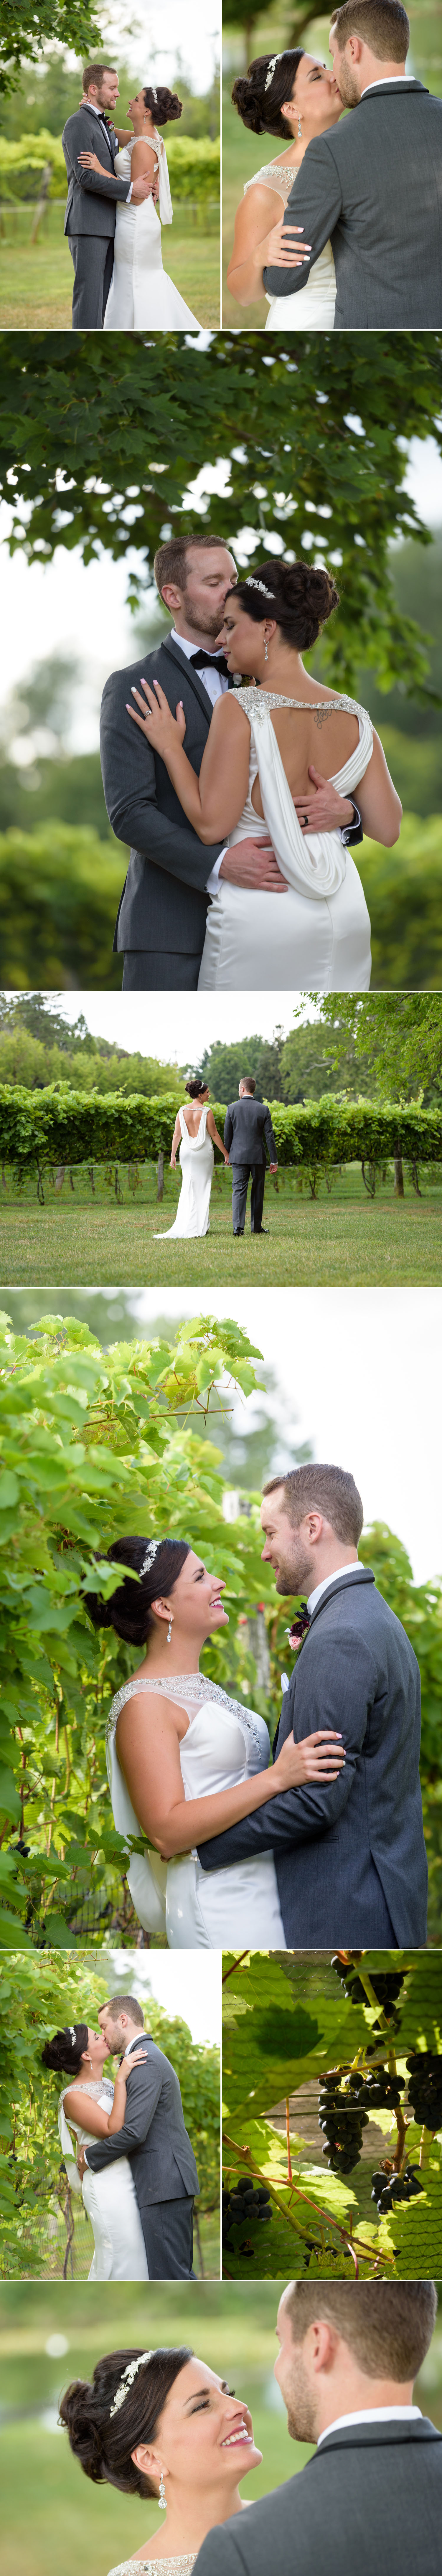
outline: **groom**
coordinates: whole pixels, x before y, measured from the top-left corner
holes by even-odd
[[[80,2176],[85,2166],[98,2173],[122,2156],[129,2158],[141,2218],[150,2279],[193,2278],[193,2202],[200,2189],[192,2146],[185,2127],[178,2079],[169,2061],[144,2029],[143,2014],[136,1999],[116,1994],[97,2014],[111,2055],[117,2053],[128,2059],[143,2037],[144,2063],[135,2067],[127,2082],[125,2125],[113,2135],[79,2151],[77,2159]]]
[[[273,1748],[273,1761],[291,1731],[296,1743],[322,1727],[336,1730],[344,1739],[345,1763],[336,1782],[291,1789],[198,1849],[203,1869],[217,1869],[273,1849],[286,1944],[292,1948],[425,1946],[427,1934],[427,1871],[419,1774],[420,1728],[420,1677],[417,1659],[401,1624],[376,1588],[373,1573],[359,1562],[357,1551],[364,1511],[352,1474],[338,1467],[312,1463],[272,1479],[264,1489],[261,1519],[264,1535],[263,1559],[274,1566],[277,1593],[296,1597],[306,1589],[309,1624],[286,1691]]]
[[[329,40],[335,80],[344,106],[355,111],[309,144],[285,209],[284,226],[299,225],[310,256],[298,269],[264,268],[266,294],[279,298],[301,292],[327,240],[331,238],[336,274],[335,330],[433,329],[442,324],[441,228],[442,222],[442,102],[405,71],[410,37],[409,20],[400,0],[347,0],[333,14]]]
[[[277,1171],[277,1153],[270,1112],[267,1103],[253,1101],[257,1083],[252,1076],[244,1076],[239,1083],[239,1099],[228,1106],[224,1126],[224,1142],[229,1152],[229,1160],[233,1174],[232,1199],[232,1215],[234,1236],[244,1236],[248,1181],[252,1178],[250,1217],[252,1234],[266,1232],[262,1225],[266,1163],[264,1138],[269,1146],[271,1174]]]
[[[94,63],[86,66],[83,72],[82,99],[79,108],[67,121],[61,138],[68,176],[68,191],[64,229],[67,236],[75,273],[72,310],[72,329],[102,330],[111,282],[114,257],[116,203],[142,203],[155,190],[145,176],[131,183],[114,175],[114,154],[117,148],[117,140],[112,121],[119,90],[117,73],[110,66]],[[102,176],[82,164],[82,152],[95,154],[102,165]]]
[[[413,2401],[413,2383],[430,2347],[437,2316],[437,2290],[431,2279],[403,2281],[290,2283],[280,2299],[276,2329],[279,2349],[274,2371],[287,2409],[288,2434],[293,2441],[316,2446],[314,2454],[295,2476],[210,2533],[197,2557],[193,2576],[268,2576],[272,2568],[292,2576],[355,2576],[419,2576],[440,2576],[442,2512],[442,2434]]]

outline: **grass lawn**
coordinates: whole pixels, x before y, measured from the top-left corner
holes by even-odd
[[[50,208],[34,247],[29,240],[32,210],[29,205],[6,218],[6,236],[0,240],[0,324],[7,329],[70,329],[72,325],[73,268],[68,243],[63,233],[63,206],[56,201]],[[217,226],[205,232],[181,204],[175,212],[173,228],[167,228],[163,236],[163,266],[202,326],[220,327],[220,289],[219,234]]]
[[[13,1202],[2,1211],[0,1230],[0,1273],[3,1297],[8,1286],[101,1285],[193,1285],[198,1289],[218,1285],[329,1285],[440,1284],[442,1265],[442,1191],[428,1188],[420,1201],[409,1188],[402,1202],[395,1200],[391,1186],[379,1191],[373,1201],[355,1194],[344,1181],[331,1197],[314,1201],[277,1193],[267,1182],[264,1215],[268,1234],[251,1238],[249,1222],[243,1238],[233,1238],[229,1198],[225,1209],[216,1201],[208,1236],[201,1240],[154,1240],[173,1221],[174,1203],[165,1198],[162,1206],[113,1201],[104,1205],[64,1199],[43,1205]]]
[[[48,2237],[43,2223],[31,2221],[23,2230],[23,2240],[19,2243],[15,2238],[9,2249],[6,2238],[2,2253],[3,2277],[27,2281],[58,2282],[63,2280],[63,2265],[66,2247],[66,2233],[61,2217],[56,2236]],[[193,2265],[195,2278],[218,2281],[220,2276],[220,2224],[218,2212],[210,2212],[199,2217],[199,2239],[195,2224]],[[87,2283],[93,2254],[93,2232],[80,2204],[74,2211],[74,2237],[72,2251],[72,2278],[74,2283]],[[1,2313],[1,2290],[0,2286],[0,2317]]]

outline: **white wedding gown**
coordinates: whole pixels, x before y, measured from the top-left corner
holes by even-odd
[[[113,273],[103,326],[104,330],[131,331],[151,327],[163,330],[189,326],[199,328],[197,320],[163,269],[162,258],[162,225],[173,221],[166,153],[162,138],[155,129],[154,139],[158,155],[159,177],[159,220],[151,195],[140,204],[117,204],[116,213]],[[114,163],[115,176],[130,180],[131,156],[136,140],[135,136],[119,150]]]
[[[197,1135],[192,1137],[187,1128],[183,1106],[178,1110],[182,1139],[179,1154],[182,1182],[176,1217],[173,1225],[153,1238],[160,1241],[173,1236],[190,1238],[204,1236],[209,1229],[211,1188],[214,1162],[214,1153],[211,1139],[207,1132],[207,1105],[202,1109]]]
[[[287,780],[271,716],[272,707],[317,707],[318,702],[299,702],[251,685],[234,690],[250,726],[249,788],[242,815],[228,837],[229,848],[253,833],[255,839],[270,835],[277,860],[289,887],[285,895],[249,892],[220,878],[216,896],[210,899],[198,989],[352,991],[369,989],[371,964],[369,916],[358,871],[338,831],[303,834]],[[373,746],[372,726],[367,711],[345,696],[326,703],[358,717],[359,745],[331,782],[342,796],[352,796],[368,768]],[[257,815],[250,796],[258,774],[264,817]]]
[[[165,1928],[169,1948],[223,1948],[233,1943],[258,1948],[286,1947],[273,1852],[205,1873],[195,1851],[165,1862],[147,1845],[143,1855],[132,1855],[127,1875],[133,1905],[142,1928],[152,1932]],[[142,1833],[117,1756],[115,1737],[119,1711],[130,1697],[143,1690],[172,1697],[186,1712],[190,1723],[179,1748],[185,1799],[199,1798],[246,1780],[269,1767],[270,1747],[268,1729],[263,1719],[228,1697],[224,1691],[201,1675],[186,1675],[166,1682],[137,1677],[123,1686],[112,1701],[107,1727],[106,1759],[114,1821],[119,1834],[138,1836]]]
[[[278,297],[267,296],[269,311],[265,326],[266,330],[277,329],[285,332],[309,330],[333,330],[336,298],[336,281],[333,254],[329,240],[314,264],[306,285],[300,290]],[[302,172],[293,167],[275,162],[261,168],[244,186],[244,196],[249,188],[260,183],[277,193],[285,208],[292,190]],[[293,209],[293,223],[296,224],[296,210]],[[292,248],[297,249],[294,241]]]
[[[123,2156],[100,2172],[85,2169],[82,2186],[73,2156],[70,2130],[74,2132],[80,2144],[86,2147],[99,2143],[91,2131],[72,2119],[68,2123],[64,2108],[65,2093],[71,2088],[68,2083],[61,2093],[58,2108],[58,2123],[60,2142],[71,2189],[82,2191],[83,2201],[93,2229],[94,2254],[88,2280],[93,2281],[141,2281],[149,2278],[145,2245],[138,2204],[129,2159]],[[115,2089],[109,2078],[82,2083],[82,2090],[96,2101],[110,2114]]]
[[[190,2555],[168,2558],[143,2560],[138,2557],[125,2562],[121,2562],[109,2572],[109,2576],[143,2576],[143,2570],[146,2576],[192,2576],[198,2552]]]

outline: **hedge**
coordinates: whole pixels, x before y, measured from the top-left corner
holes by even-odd
[[[111,1161],[145,1161],[169,1150],[180,1096],[178,1090],[153,1099],[140,1094],[77,1092],[67,1084],[54,1084],[37,1093],[20,1086],[0,1085],[0,1161],[13,1167],[19,1180],[33,1170],[40,1182],[45,1167]],[[341,1103],[328,1094],[320,1100],[292,1107],[279,1103],[272,1104],[272,1116],[279,1164],[307,1171],[331,1168],[337,1164],[359,1162],[364,1173],[400,1155],[414,1166],[442,1161],[442,1109],[421,1109],[412,1104]],[[215,1118],[221,1132],[224,1124],[225,1104],[213,1103]]]
[[[167,157],[173,197],[177,200],[189,199],[200,204],[220,197],[220,141],[206,136],[194,138],[177,135],[167,140]],[[60,137],[54,137],[46,128],[36,135],[24,135],[15,142],[0,136],[0,179],[5,195],[12,198],[11,183],[26,170],[42,170],[50,164],[53,172],[48,195],[59,196],[66,189],[66,167]]]

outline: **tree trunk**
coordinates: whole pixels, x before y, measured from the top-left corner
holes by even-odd
[[[44,168],[42,174],[40,194],[36,205],[33,223],[31,229],[30,241],[32,246],[36,243],[40,227],[46,208],[50,184],[52,176],[52,163],[47,163]]]
[[[55,1177],[54,1188],[56,1193],[60,1193],[63,1186],[65,1175],[65,1166],[58,1166]]]
[[[397,1151],[394,1156],[394,1194],[402,1199],[404,1195],[403,1163],[401,1154]]]
[[[157,1202],[163,1201],[164,1177],[164,1152],[160,1151],[158,1156],[157,1177]]]

